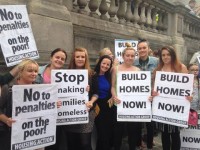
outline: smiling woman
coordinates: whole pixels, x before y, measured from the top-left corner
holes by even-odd
[[[66,63],[67,58],[67,54],[65,50],[60,48],[58,48],[56,49],[51,52],[50,63],[44,66],[42,66],[39,68],[39,72],[36,80],[36,83],[40,84],[43,83],[50,83],[51,81],[51,70],[54,69],[59,69],[63,68],[65,61]]]
[[[129,149],[136,149],[137,138],[138,137],[134,135],[137,133],[138,129],[138,123],[134,122],[117,122],[117,108],[117,104],[121,103],[121,101],[118,97],[116,90],[117,78],[117,73],[121,71],[125,71],[134,72],[139,71],[141,70],[137,67],[133,66],[134,62],[135,54],[135,49],[128,44],[126,44],[127,48],[124,49],[122,53],[122,57],[124,61],[123,63],[119,65],[114,67],[112,71],[112,84],[111,88],[112,98],[114,101],[116,105],[116,106],[114,106],[115,111],[115,115],[114,134],[114,149],[116,150],[120,150],[122,141],[123,134],[125,126],[126,126],[128,131],[128,135]],[[120,84],[122,84],[121,82]]]
[[[93,129],[95,115],[94,108],[96,103],[95,102],[98,98],[98,90],[97,79],[93,77],[93,72],[90,67],[88,53],[86,49],[82,47],[78,47],[77,49],[76,47],[72,54],[69,66],[69,69],[76,69],[77,71],[80,69],[84,69],[88,70],[89,83],[90,87],[89,96],[89,101],[85,103],[87,107],[89,112],[89,123],[85,124],[67,125],[65,129],[66,129],[67,133],[68,150],[92,150],[91,143],[91,133]]]
[[[155,78],[156,71],[170,72],[181,73],[188,73],[186,66],[179,61],[177,56],[176,51],[173,47],[169,46],[165,46],[161,48],[159,55],[159,59],[160,61],[157,68],[154,71],[154,76]],[[155,123],[159,130],[160,129],[162,134],[161,134],[163,150],[171,150],[169,149],[176,150],[180,150],[181,143],[180,136],[180,127],[172,125],[161,123]]]
[[[61,48],[58,48],[54,50],[51,52],[50,60],[50,63],[44,66],[39,67],[39,71],[38,75],[36,79],[36,83],[41,84],[47,84],[51,83],[51,70],[54,69],[62,69],[67,59],[67,54],[65,50]],[[62,126],[57,126],[56,131],[56,144],[54,145],[49,146],[44,149],[47,150],[55,150],[59,149],[60,142],[61,140],[59,139],[63,139],[65,138],[62,132],[64,132]]]
[[[11,128],[12,124],[16,121],[11,118],[12,114],[12,85],[24,85],[33,84],[35,80],[38,73],[38,68],[39,68],[38,64],[34,60],[26,59],[27,60],[23,60],[18,66],[19,73],[18,74],[17,78],[14,82],[14,83],[8,85],[4,85],[2,88],[2,94],[0,98],[0,144],[1,150],[10,150],[11,142]]]
[[[109,55],[105,55],[101,57],[100,57],[98,62],[95,68],[95,76],[97,76],[98,80],[98,91],[99,97],[97,101],[97,103],[100,109],[100,111],[98,115],[95,119],[95,122],[97,130],[97,143],[96,150],[106,150],[110,149],[110,143],[112,143],[111,139],[112,137],[113,128],[114,118],[114,108],[109,105],[109,101],[112,100],[111,97],[111,73],[110,71],[112,67],[112,59]]]

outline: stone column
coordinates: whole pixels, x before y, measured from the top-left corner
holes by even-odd
[[[107,0],[102,0],[100,6],[99,7],[99,11],[101,14],[100,18],[104,20],[108,20],[108,16],[107,18],[106,14],[108,11],[108,7],[106,1]]]
[[[115,16],[117,11],[116,5],[115,4],[115,0],[111,0],[110,7],[108,13],[110,15],[110,19],[108,19],[112,22],[116,22]]]
[[[98,0],[90,0],[88,6],[91,12],[90,11],[90,16],[97,18],[99,18],[98,14],[96,13],[96,9],[97,10],[99,6],[98,5]]]
[[[163,11],[161,9],[158,13],[158,18],[159,16],[158,23],[158,30],[161,34],[162,33],[163,27]]]
[[[143,2],[141,5],[141,12],[140,19],[141,29],[143,29],[144,31],[145,27],[144,25],[146,24],[146,21],[145,10],[148,5],[146,2]]]
[[[152,12],[152,27],[154,32],[158,32],[157,29],[157,17],[156,19],[157,16],[158,8],[155,7]]]
[[[132,16],[131,7],[131,0],[126,0],[127,4],[127,7],[126,5],[127,9],[125,15],[126,20],[126,24],[129,25],[133,24],[130,22],[133,15]]]
[[[86,12],[85,8],[87,4],[87,0],[77,0],[77,5],[78,3],[79,8],[78,12],[82,14],[87,14],[87,10]]]
[[[134,14],[132,19],[133,23],[133,26],[136,28],[140,28],[140,25],[139,27],[138,23],[140,19],[140,15],[139,17],[138,10],[139,6],[142,1],[143,0],[135,0],[134,3],[135,1],[134,8]]]
[[[125,24],[125,0],[120,0],[119,4],[119,8],[117,12],[117,16],[120,24]]]
[[[172,44],[176,50],[178,58],[179,58],[182,63],[186,63],[187,59],[187,46],[185,44],[185,38],[184,40],[182,30],[183,24],[181,23],[183,23],[182,19],[184,18],[183,15],[178,12],[170,12],[170,14],[168,14],[168,35],[171,36],[172,42]],[[176,11],[176,8],[175,9]]]
[[[164,10],[163,17],[163,27],[164,33],[167,33],[168,25],[168,13],[165,11]]]
[[[152,21],[153,22],[151,17],[152,15],[152,9],[156,7],[152,5],[149,5],[147,8],[147,22],[146,20],[147,25],[147,29],[150,30],[151,30],[152,25]]]

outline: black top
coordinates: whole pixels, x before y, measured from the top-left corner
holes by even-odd
[[[0,75],[0,85],[3,85],[8,83],[14,78],[10,73],[10,72],[7,73],[3,75]]]

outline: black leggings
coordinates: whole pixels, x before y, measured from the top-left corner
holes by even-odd
[[[146,143],[147,141],[147,147],[148,149],[152,149],[153,147],[153,143],[154,129],[154,123],[156,123],[152,121],[150,122],[146,122],[145,125],[146,123],[147,134],[147,138]],[[138,140],[139,140],[137,144],[137,146],[140,146],[141,145],[142,135],[142,123],[141,121],[140,129],[139,129],[140,131],[139,135],[135,135],[139,137]]]
[[[124,133],[125,130],[123,129],[127,129],[128,137],[129,150],[135,150],[138,142],[139,141],[138,138],[139,138],[138,135],[140,135],[141,123],[139,122],[117,122],[117,107],[114,106],[115,118],[114,125],[114,129],[113,133],[114,138],[113,142],[114,150],[120,150],[121,148],[122,140]]]
[[[68,150],[92,150],[91,143],[91,132],[89,133],[79,133],[67,132],[68,148]]]
[[[67,148],[66,141],[66,136],[65,131],[63,127],[64,126],[57,126],[56,129],[56,143],[53,145],[52,145],[45,147],[45,150],[63,150]]]
[[[3,150],[10,150],[11,148],[11,135],[10,131],[0,131],[0,149]]]
[[[175,127],[175,131],[171,133],[168,132],[168,125],[165,125],[164,128],[164,133],[163,131],[161,136],[162,140],[162,144],[163,150],[180,150],[181,145],[180,132],[178,129],[178,127]]]
[[[122,139],[124,132],[125,127],[127,128],[128,138],[129,150],[135,150],[136,148],[137,143],[138,139],[139,138],[135,135],[139,135],[140,133],[140,125],[142,125],[138,122],[117,122],[114,127],[114,150],[119,150],[121,149]]]
[[[97,139],[96,150],[110,150],[113,143],[113,135],[114,117],[114,109],[109,107],[107,102],[110,97],[108,98],[102,99],[98,99],[97,103],[100,108],[100,112],[98,116],[95,118],[95,122],[97,131]]]

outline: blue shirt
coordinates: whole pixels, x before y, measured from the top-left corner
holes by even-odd
[[[106,78],[105,75],[99,75],[98,78],[98,88],[99,92],[98,90],[99,94],[99,98],[102,99],[107,97],[111,91],[110,92],[111,85]]]

